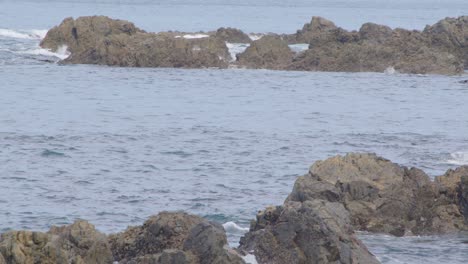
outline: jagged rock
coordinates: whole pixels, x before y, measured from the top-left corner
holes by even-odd
[[[468,19],[461,17],[457,19],[445,19],[431,27],[427,27],[424,32],[399,29],[392,30],[390,27],[369,23],[364,24],[358,32],[352,31],[350,32],[335,26],[331,21],[318,17],[314,17],[311,22],[293,36],[287,38],[296,42],[303,42],[311,44],[309,50],[296,57],[288,69],[293,70],[322,71],[343,71],[350,72],[373,71],[381,72],[391,67],[401,73],[457,74],[462,73],[468,57],[466,42]]]
[[[77,19],[67,18],[58,26],[51,29],[41,43],[41,47],[56,51],[63,46],[67,46],[71,54],[63,63],[82,64],[98,64],[116,66],[143,67],[182,67],[189,68],[218,67],[222,68],[227,67],[230,56],[224,41],[215,37],[188,39],[164,33],[156,34],[146,32],[137,28],[131,22],[111,19],[104,16],[93,16],[91,17],[81,17]]]
[[[459,205],[465,221],[465,225],[468,225],[468,175],[462,175],[460,183],[458,188],[459,200]]]
[[[251,43],[252,41],[249,36],[240,30],[239,29],[231,28],[227,28],[221,27],[223,28],[220,28],[216,31],[215,36],[216,37],[230,43]]]
[[[463,217],[460,211],[456,194],[460,179],[457,175],[462,173],[463,169],[458,169],[455,173],[449,172],[434,182],[421,170],[414,168],[409,169],[372,154],[351,153],[344,156],[336,156],[323,161],[318,161],[312,165],[308,174],[298,178],[287,201],[324,200],[330,202],[341,202],[349,212],[351,217],[351,222],[356,229],[374,232],[381,232],[401,236],[408,234],[428,234],[443,233],[468,229],[463,223]]]
[[[431,26],[427,26],[422,33],[426,35],[430,38],[430,42],[432,46],[446,51],[455,56],[461,56],[464,61],[465,68],[468,67],[468,16],[463,16],[456,18],[446,18],[442,20]]]
[[[291,63],[293,56],[293,52],[289,47],[286,41],[279,36],[275,35],[267,35],[255,41],[242,53],[237,55],[238,64],[244,67],[251,68],[283,69]]]
[[[178,213],[162,212],[146,221],[143,226],[136,227],[132,227],[121,233],[110,235],[109,240],[115,260],[122,264],[129,263],[182,263],[193,264],[226,263],[231,263],[240,264],[245,262],[236,254],[226,248],[227,242],[226,236],[223,227],[196,216],[183,213]]]
[[[50,231],[46,233],[26,231],[12,231],[2,234],[0,241],[0,252],[5,262],[9,264],[33,264],[37,263],[50,264],[55,263],[98,264],[113,263],[112,255],[105,235],[95,230],[94,226],[85,221],[76,221],[74,224],[62,227],[52,227]]]
[[[378,263],[378,261],[356,237],[350,227],[348,213],[340,203],[333,203],[321,200],[312,200],[303,202],[286,202],[281,206],[268,208],[257,215],[257,220],[252,223],[250,230],[245,236],[241,238],[239,249],[244,252],[253,252],[258,263],[280,264],[285,263],[356,263]]]

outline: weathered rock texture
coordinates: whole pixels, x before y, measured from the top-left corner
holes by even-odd
[[[287,201],[304,201],[316,199],[342,203],[349,212],[351,217],[351,222],[357,230],[388,233],[398,236],[409,234],[419,235],[444,233],[468,229],[468,227],[464,222],[462,202],[463,198],[461,181],[462,175],[468,177],[468,170],[465,166],[453,171],[449,170],[445,175],[436,178],[434,182],[420,169],[403,167],[373,154],[358,154],[352,153],[345,156],[337,156],[323,161],[319,161],[312,165],[308,174],[298,178]]]
[[[258,68],[277,69],[275,70],[283,69],[292,62],[293,56],[293,51],[289,48],[288,43],[279,36],[275,35],[267,35],[255,41],[242,53],[237,55],[238,64],[244,67],[253,68]]]
[[[249,36],[240,30],[239,29],[231,28],[226,28],[222,27],[217,30],[215,34],[215,37],[230,43],[251,43],[252,41]]]
[[[0,263],[17,264],[37,264],[35,263],[49,264],[64,263],[85,264],[112,263],[113,260],[111,251],[105,235],[95,230],[94,226],[85,221],[78,221],[69,226],[59,227],[52,227],[48,233],[25,231],[12,231],[1,235],[0,242]]]
[[[145,67],[182,67],[189,68],[218,67],[222,68],[227,67],[230,56],[224,40],[214,37],[190,39],[174,36],[174,34],[163,33],[159,34],[148,33],[135,27],[131,22],[116,20],[103,16],[92,16],[94,17],[67,18],[58,26],[51,29],[41,43],[41,47],[56,51],[65,44],[72,55],[63,61],[63,63],[90,64],[98,64],[116,66]]]
[[[407,30],[398,28],[394,30],[386,26],[369,23],[363,24],[359,31],[347,31],[338,27],[332,22],[320,17],[313,17],[311,22],[307,24],[295,34],[287,36],[288,40],[293,43],[310,43],[309,50],[299,55],[288,68],[294,70],[327,71],[346,71],[350,72],[371,71],[383,72],[387,68],[392,67],[396,70],[403,73],[412,73],[457,74],[462,73],[467,62],[468,48],[468,16],[455,19],[449,18],[440,21],[434,25],[426,27],[425,31]]]
[[[176,213],[162,212],[146,221],[143,226],[137,227],[132,227],[121,233],[110,236],[109,240],[115,260],[122,264],[129,263],[149,263],[212,264],[218,264],[227,263],[240,264],[245,262],[238,255],[227,247],[227,241],[223,227],[208,221],[202,218],[184,213]]]
[[[390,68],[403,73],[432,74],[461,74],[468,65],[468,15],[456,18],[446,18],[431,26],[427,26],[423,31],[400,29],[392,29],[386,26],[369,23],[363,24],[359,31],[348,31],[338,27],[332,22],[320,17],[315,17],[294,34],[286,35],[268,35],[254,42],[242,53],[237,55],[238,61],[232,62],[244,67],[289,70],[320,71],[341,71],[354,72],[369,71],[382,72]],[[231,28],[221,28],[203,38],[187,39],[175,32],[148,33],[135,27],[132,23],[121,20],[115,20],[102,16],[67,18],[58,26],[51,29],[41,43],[42,47],[56,51],[65,44],[72,55],[61,63],[101,64],[105,65],[139,67],[174,67],[197,68],[211,67],[226,68],[232,61],[226,43],[251,43],[250,38],[240,30]],[[288,48],[287,44],[308,43],[309,49],[296,55]]]
[[[252,224],[249,232],[241,239],[239,249],[244,252],[252,252],[255,256],[258,263],[280,264],[285,263],[297,264],[332,263],[378,263],[378,261],[355,236],[349,221],[349,214],[341,203],[319,200],[311,200],[302,202],[285,202],[283,206],[271,207],[259,213],[256,220]]]
[[[344,156],[338,156],[314,163],[307,174],[298,178],[291,193],[282,206],[270,207],[258,214],[256,220],[252,222],[249,232],[241,239],[239,251],[255,254],[258,263],[379,263],[355,236],[352,230],[360,230],[391,234],[397,236],[438,234],[468,230],[468,165],[447,172],[433,181],[422,171],[416,168],[408,168],[372,154],[351,153]]]

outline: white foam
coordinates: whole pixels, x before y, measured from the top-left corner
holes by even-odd
[[[457,165],[468,165],[468,152],[464,151],[459,151],[450,154],[451,157],[448,161],[447,159],[447,163]]]
[[[226,232],[233,233],[241,233],[243,234],[249,231],[249,228],[246,228],[242,227],[231,221],[223,224],[223,226],[226,231]]]
[[[183,36],[183,38],[188,39],[192,39],[205,38],[210,36],[206,34],[205,34],[187,34]]]
[[[293,44],[289,45],[289,47],[293,52],[298,53],[302,52],[309,49],[309,44],[305,43],[300,43],[296,44]]]
[[[385,69],[384,72],[386,74],[392,75],[398,72],[393,68],[395,67],[389,67]]]
[[[228,49],[231,56],[231,61],[235,61],[236,59],[236,55],[245,51],[250,45],[245,43],[230,43],[226,42],[226,45]]]
[[[248,264],[258,264],[258,262],[256,260],[255,256],[251,254],[247,254],[247,255],[242,257],[244,261]]]
[[[35,30],[23,31],[19,31],[8,29],[4,29],[0,28],[0,36],[3,37],[21,39],[37,39],[39,40],[44,38],[47,32],[47,30]]]
[[[258,40],[264,36],[265,35],[259,34],[250,34],[248,35],[251,40],[254,41]]]
[[[62,60],[63,60],[69,57],[71,53],[67,50],[69,48],[65,45],[63,45],[58,48],[57,52],[53,52],[47,49],[38,48],[36,49],[21,51],[17,53],[19,53],[23,54],[38,55],[54,57],[56,57]]]

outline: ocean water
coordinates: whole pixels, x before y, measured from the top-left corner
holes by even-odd
[[[59,66],[55,62],[67,56],[66,50],[55,53],[38,48],[38,44],[48,30],[67,16],[102,14],[129,20],[147,31],[174,30],[189,31],[212,30],[222,26],[238,27],[247,32],[295,32],[314,15],[326,16],[347,29],[357,29],[360,24],[369,21],[400,27],[420,29],[447,16],[468,14],[468,1],[411,0],[407,1],[216,1],[212,0],[194,1],[120,1],[102,0],[0,1],[0,231],[15,229],[47,230],[51,225],[67,224],[78,218],[88,219],[103,232],[118,232],[130,225],[139,225],[149,216],[163,210],[185,210],[224,224],[231,244],[235,245],[258,210],[272,204],[281,204],[291,190],[296,177],[305,173],[314,161],[350,151],[373,152],[404,165],[421,167],[431,176],[442,174],[448,169],[468,163],[468,85],[459,82],[468,76],[409,75],[381,73],[332,73],[229,69],[225,70],[203,69],[199,70],[132,68],[119,68],[87,65]],[[465,263],[468,258],[468,235],[394,238],[389,236],[362,233],[360,237],[383,263]],[[239,52],[245,47],[233,44],[231,52]]]

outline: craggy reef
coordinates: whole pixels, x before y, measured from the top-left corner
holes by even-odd
[[[66,263],[85,264],[109,263],[212,264],[246,263],[242,256],[251,254],[259,264],[352,263],[379,263],[356,236],[355,230],[389,234],[396,236],[442,234],[468,230],[468,166],[451,169],[433,181],[420,169],[401,166],[374,154],[360,153],[351,153],[344,156],[336,156],[313,164],[307,174],[298,178],[291,193],[282,205],[269,207],[259,212],[251,224],[250,231],[243,236],[237,249],[228,248],[224,227],[200,217],[181,212],[162,212],[148,219],[142,226],[130,227],[122,233],[107,235],[98,232],[92,224],[82,220],[77,221],[69,226],[53,227],[47,232],[11,231],[0,235],[0,264]]]
[[[216,31],[192,33],[172,32],[149,33],[137,28],[133,23],[121,20],[116,20],[103,16],[92,17],[67,18],[58,26],[51,29],[41,43],[41,47],[55,51],[66,45],[71,55],[61,63],[68,64],[94,64],[115,66],[136,67],[216,68],[241,67],[256,69],[294,70],[309,71],[382,72],[388,70],[404,73],[427,74],[461,74],[468,66],[468,16],[444,19],[431,26],[427,26],[423,31],[400,29],[392,29],[386,26],[369,23],[363,24],[358,31],[348,31],[336,26],[333,22],[320,17],[315,17],[300,30],[293,34],[267,34],[254,42],[248,35],[237,29],[229,28],[221,28]],[[234,43],[247,43],[251,45],[234,59],[229,52],[228,45]],[[289,45],[303,43],[309,46],[305,51],[293,52]]]

